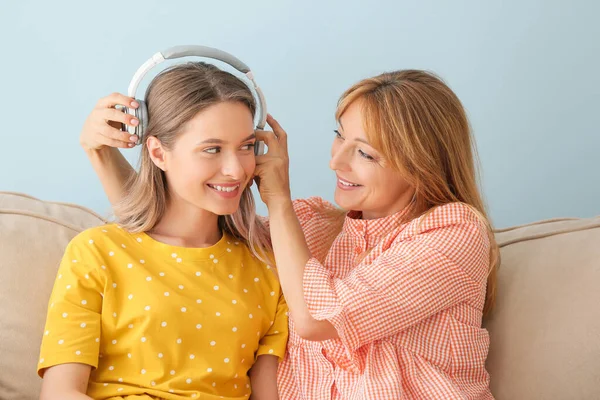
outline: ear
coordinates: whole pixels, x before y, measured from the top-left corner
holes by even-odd
[[[166,162],[166,151],[163,146],[159,139],[154,136],[149,136],[146,141],[146,145],[149,156],[154,164],[163,171],[167,171]]]

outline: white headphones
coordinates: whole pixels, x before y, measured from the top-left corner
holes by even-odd
[[[267,110],[265,98],[260,88],[256,83],[252,72],[248,66],[232,55],[220,50],[203,46],[193,45],[191,46],[177,46],[169,48],[164,51],[156,53],[137,70],[130,83],[128,90],[128,95],[134,98],[138,87],[143,78],[151,69],[165,60],[174,59],[190,56],[194,56],[219,60],[231,66],[246,76],[251,81],[258,98],[258,113],[259,117],[256,130],[264,130],[267,117]],[[138,108],[125,108],[125,112],[137,118],[140,123],[136,126],[127,126],[128,133],[139,136],[137,144],[142,144],[142,139],[148,125],[148,116],[147,107],[144,100],[136,99],[139,105]],[[264,143],[261,141],[256,141],[255,150],[255,155],[260,155],[264,154]]]

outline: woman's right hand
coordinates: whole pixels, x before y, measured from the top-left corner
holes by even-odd
[[[80,136],[80,144],[86,150],[98,150],[105,147],[130,148],[134,146],[138,139],[136,135],[131,135],[127,132],[121,130],[122,124],[132,126],[136,126],[139,122],[137,119],[121,110],[114,108],[118,105],[131,108],[136,108],[140,105],[132,98],[119,93],[114,93],[106,97],[101,98],[87,118],[83,126]]]

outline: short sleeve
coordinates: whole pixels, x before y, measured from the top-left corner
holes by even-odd
[[[261,355],[273,355],[278,356],[280,362],[283,360],[286,351],[288,338],[288,308],[283,295],[281,292],[279,299],[274,320],[273,323],[265,335],[260,339],[258,349],[256,353],[256,358]]]
[[[334,205],[319,197],[315,196],[304,199],[297,199],[292,202],[294,211],[302,227],[303,227],[312,220],[316,218],[321,219],[335,217],[342,214],[342,210],[337,209]],[[259,216],[257,217],[265,226],[269,227],[269,217]]]
[[[40,356],[37,372],[42,378],[45,369],[57,365],[67,363],[80,363],[89,365],[96,368],[98,364],[100,340],[103,281],[97,268],[90,266],[93,255],[90,251],[86,251],[82,238],[78,235],[67,247],[59,268],[49,303],[45,328],[40,351]]]
[[[298,199],[293,201],[293,205],[294,211],[303,229],[307,223],[316,219],[320,222],[324,222],[328,219],[335,218],[345,214],[345,212],[337,208],[331,203],[317,196],[304,199]]]

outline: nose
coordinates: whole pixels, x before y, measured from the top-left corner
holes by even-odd
[[[334,143],[332,147],[330,163],[329,164],[331,170],[338,171],[348,171],[350,168],[349,163],[349,159],[351,156],[348,149],[347,150],[343,144],[339,144]]]
[[[223,158],[222,173],[226,176],[230,177],[234,180],[244,180],[245,171],[242,162],[237,154],[233,153]]]

